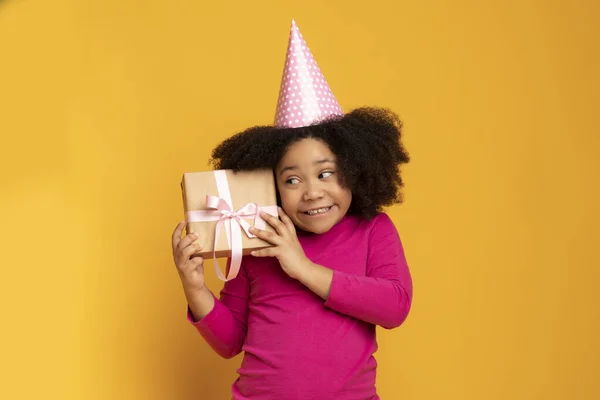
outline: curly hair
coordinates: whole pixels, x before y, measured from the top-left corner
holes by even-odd
[[[293,128],[270,126],[255,126],[238,133],[220,143],[212,152],[212,156],[209,162],[215,169],[230,169],[236,171],[245,171],[268,168],[275,169],[289,147],[302,139],[310,138],[324,142],[336,156],[341,185],[352,191],[352,201],[348,212],[369,219],[381,212],[383,207],[403,202],[402,188],[404,184],[400,172],[400,165],[410,161],[409,155],[401,143],[402,122],[395,113],[385,108],[364,107],[356,109],[342,116],[337,116],[305,127]]]

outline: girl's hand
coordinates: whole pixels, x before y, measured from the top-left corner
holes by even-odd
[[[175,263],[186,294],[188,296],[200,293],[205,286],[203,262],[203,258],[198,256],[192,258],[193,253],[201,249],[201,246],[193,243],[198,237],[198,233],[195,232],[188,234],[183,238],[180,238],[186,222],[182,221],[176,226],[172,236],[172,242],[173,258]]]
[[[279,206],[278,210],[281,220],[269,214],[261,213],[261,217],[266,221],[274,228],[276,232],[271,232],[254,228],[249,230],[259,238],[264,240],[274,245],[274,247],[258,250],[251,252],[252,255],[258,257],[276,257],[279,261],[284,272],[294,279],[299,279],[301,273],[306,271],[310,267],[311,263],[306,256],[298,240],[294,224],[291,220]]]

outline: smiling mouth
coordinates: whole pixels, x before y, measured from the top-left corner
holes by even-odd
[[[331,206],[327,207],[324,207],[316,209],[309,210],[303,213],[310,216],[313,216],[326,213],[327,212],[331,209]]]

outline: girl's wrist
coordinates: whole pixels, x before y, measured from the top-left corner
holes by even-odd
[[[325,300],[328,298],[333,276],[333,271],[330,269],[312,262],[308,260],[305,266],[301,270],[298,280],[317,295]]]
[[[314,270],[315,266],[308,258],[299,266],[291,277],[296,280],[306,285],[306,281],[309,280],[313,270]]]
[[[203,318],[211,312],[214,307],[214,297],[211,291],[210,291],[205,284],[200,291],[185,292],[185,296],[189,307],[193,317],[196,322]]]

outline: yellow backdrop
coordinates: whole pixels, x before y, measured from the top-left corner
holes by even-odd
[[[363,105],[389,106],[405,120],[405,142],[414,160],[406,169],[406,204],[389,210],[403,238],[415,282],[415,305],[405,326],[393,331],[380,331],[378,388],[383,400],[600,399],[600,309],[598,231],[600,124],[598,3],[590,1],[480,0],[235,2],[103,0],[0,1],[1,264],[0,399],[226,399],[240,359],[220,360],[185,321],[185,302],[170,255],[170,233],[183,214],[179,183],[182,172],[205,169],[211,148],[235,131],[273,119],[291,19],[295,18],[333,90],[346,110]],[[213,290],[221,289],[208,263],[208,281]]]

